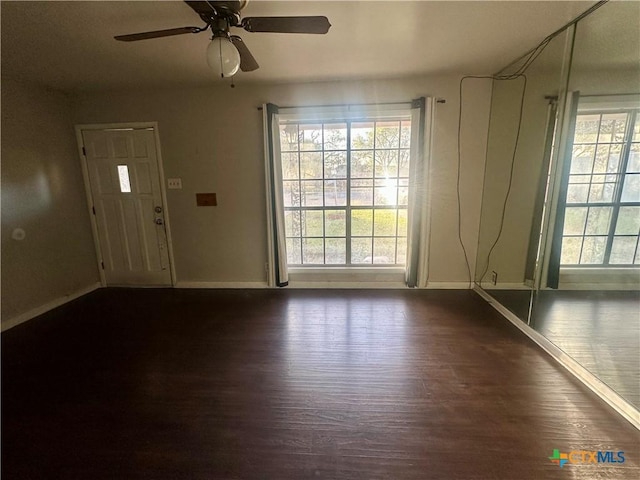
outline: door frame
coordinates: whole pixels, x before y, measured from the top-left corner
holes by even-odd
[[[87,210],[90,220],[96,255],[96,264],[99,273],[101,286],[106,287],[106,280],[102,264],[103,258],[98,233],[97,219],[93,211],[93,199],[86,156],[83,151],[84,144],[83,137],[83,131],[98,130],[139,129],[153,129],[154,135],[161,196],[164,210],[164,219],[167,242],[171,282],[171,286],[175,287],[177,282],[170,224],[170,218],[166,193],[166,187],[158,126],[158,122],[130,122],[126,123],[84,124],[75,124],[76,138],[87,202]]]

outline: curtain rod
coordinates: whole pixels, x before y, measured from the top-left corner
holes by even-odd
[[[318,105],[287,106],[278,106],[278,108],[286,109],[287,108],[318,108],[341,107],[357,107],[364,106],[387,105],[407,105],[411,106],[413,102],[411,101],[406,101],[402,102],[381,102],[369,103],[347,104],[340,104]],[[436,103],[440,103],[442,104],[446,103],[446,100],[441,98],[436,99]],[[256,109],[260,111],[264,108],[260,106]]]

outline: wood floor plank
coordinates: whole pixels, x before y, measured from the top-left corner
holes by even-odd
[[[103,289],[2,334],[2,479],[307,479],[551,479],[640,478],[640,434],[471,291],[241,290]],[[562,469],[548,460],[554,449],[625,451],[623,464],[565,465]]]

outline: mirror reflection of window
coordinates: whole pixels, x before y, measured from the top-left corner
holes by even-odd
[[[640,264],[640,127],[639,108],[632,106],[625,108],[603,106],[578,110],[575,125],[562,241],[561,266],[589,266],[610,267],[631,266]]]

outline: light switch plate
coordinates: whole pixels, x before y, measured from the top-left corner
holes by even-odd
[[[169,178],[168,181],[168,188],[171,189],[182,189],[182,183],[181,178]]]

